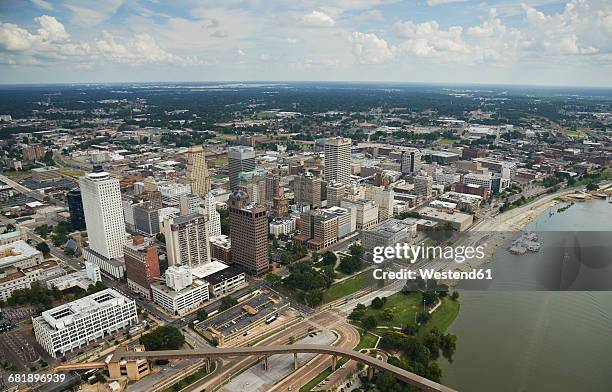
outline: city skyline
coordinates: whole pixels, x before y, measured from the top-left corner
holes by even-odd
[[[7,1],[0,8],[0,83],[103,83],[167,81],[369,81],[454,84],[499,84],[577,86],[612,86],[609,76],[612,66],[612,4],[605,1],[573,1],[532,0],[519,3],[510,1],[432,0],[414,2],[373,0],[328,2],[316,1],[289,3],[278,1],[263,4],[239,1],[221,5],[214,2],[182,2],[178,5],[158,4],[151,2],[117,0],[97,3],[95,8],[86,2],[71,0],[53,3],[42,0],[27,2]]]

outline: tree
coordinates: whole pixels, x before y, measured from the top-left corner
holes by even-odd
[[[451,295],[451,299],[455,301],[457,301],[459,297],[459,292],[455,291],[453,291]]]
[[[375,297],[372,301],[371,305],[373,309],[381,309],[384,305],[385,301],[379,297]]]
[[[373,316],[368,316],[362,319],[362,325],[364,329],[369,330],[375,329],[377,327],[378,323],[375,317]]]
[[[426,291],[422,292],[422,299],[426,306],[427,305],[431,305],[435,303],[437,299],[437,295],[435,291]]]
[[[205,309],[199,309],[196,316],[199,321],[203,321],[207,319],[208,318],[208,314]]]
[[[353,243],[349,248],[349,252],[353,257],[361,259],[363,257],[364,251],[363,247],[360,245],[356,243]]]
[[[417,321],[419,324],[423,324],[427,323],[430,319],[431,317],[429,313],[425,312],[419,312],[419,314],[417,316]]]
[[[64,249],[64,253],[69,256],[73,256],[74,254],[74,249],[69,247],[67,247]]]
[[[219,310],[222,311],[226,310],[236,305],[238,302],[236,299],[230,296],[227,296],[222,298],[221,303]]]
[[[341,261],[338,269],[343,273],[348,275],[358,271],[362,268],[363,264],[361,258],[353,256],[345,256]]]
[[[392,309],[388,308],[386,309],[384,309],[382,316],[384,320],[389,321],[393,320],[394,316],[394,312]]]
[[[156,236],[157,241],[158,241],[165,244],[166,240],[165,242],[165,235],[161,233],[157,233]]]
[[[326,265],[335,265],[337,259],[335,254],[331,251],[328,251],[323,254],[323,264]]]
[[[175,327],[165,325],[167,326],[160,326],[152,332],[145,335],[140,338],[140,342],[145,345],[146,350],[150,351],[169,350],[177,350],[185,343],[185,339],[180,330]]]
[[[276,287],[281,285],[282,283],[282,278],[279,276],[273,273],[268,273],[267,275],[266,273],[265,279],[271,286]]]
[[[348,318],[351,320],[355,321],[359,321],[364,317],[366,310],[366,306],[362,304],[358,304],[349,315]]]
[[[318,263],[320,257],[318,253],[313,251],[311,254],[311,262],[314,264]]]
[[[50,253],[50,249],[47,243],[45,242],[40,242],[34,247],[45,255],[46,255]]]

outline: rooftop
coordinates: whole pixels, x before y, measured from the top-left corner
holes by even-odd
[[[64,329],[77,320],[97,312],[103,308],[119,306],[133,301],[125,297],[114,289],[109,288],[74,301],[51,309],[43,312],[40,317],[35,318],[41,321],[46,321],[48,329],[59,330]]]
[[[24,241],[20,240],[4,245],[0,245],[0,267],[13,264],[18,262],[38,255],[42,255],[42,253],[31,246]]]

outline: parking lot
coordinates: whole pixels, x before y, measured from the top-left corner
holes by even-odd
[[[40,357],[33,345],[26,337],[21,330],[17,328],[0,334],[0,348],[3,354],[7,359],[9,363],[13,364],[20,370],[29,370]]]

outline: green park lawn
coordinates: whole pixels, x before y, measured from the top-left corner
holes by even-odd
[[[353,277],[331,285],[324,293],[322,302],[327,303],[351,294],[363,289],[371,286],[375,283],[375,279],[373,278],[371,270],[366,270]]]
[[[362,349],[375,348],[376,345],[378,340],[378,337],[368,332],[364,332],[363,330],[360,330],[360,341],[356,347],[355,346],[354,351],[358,351]]]

